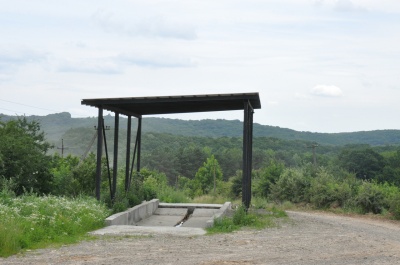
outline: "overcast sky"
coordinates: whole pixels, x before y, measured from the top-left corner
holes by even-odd
[[[66,111],[74,117],[97,116],[97,109],[80,105],[81,99],[95,98],[259,92],[263,108],[255,112],[254,121],[261,124],[315,132],[344,132],[381,129],[400,129],[400,0],[197,0],[131,1],[75,0],[62,1],[46,0],[0,0],[0,113],[15,115],[42,115]],[[242,120],[243,112],[220,112],[185,115],[169,115],[164,117],[188,119],[218,118]]]

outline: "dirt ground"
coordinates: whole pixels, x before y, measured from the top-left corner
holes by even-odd
[[[322,264],[326,265],[339,264],[400,264],[400,222],[395,222],[373,219],[366,217],[347,217],[317,212],[288,212],[291,219],[281,224],[280,228],[272,228],[259,231],[253,230],[245,230],[229,234],[207,236],[185,237],[158,235],[135,237],[101,237],[97,240],[86,242],[54,249],[46,249],[28,252],[5,259],[0,259],[0,264],[115,264],[199,264],[203,265],[232,264]]]

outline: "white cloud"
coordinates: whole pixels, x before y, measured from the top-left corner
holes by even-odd
[[[149,54],[141,54],[137,53],[135,54],[120,54],[117,58],[117,60],[124,63],[138,66],[143,67],[149,67],[162,68],[166,67],[170,68],[181,67],[192,67],[196,65],[191,59],[186,57],[177,55],[161,54],[157,53]]]
[[[31,50],[32,49],[15,49],[11,50],[9,49],[7,50],[1,49],[0,54],[0,69],[5,68],[15,67],[23,65],[30,63],[34,63],[42,61],[46,59],[46,54]]]
[[[342,91],[339,87],[332,85],[316,85],[315,87],[311,89],[310,93],[317,96],[334,97],[339,97],[343,96],[343,92]]]
[[[88,60],[72,61],[70,60],[62,62],[58,67],[59,72],[76,72],[81,73],[102,74],[119,74],[123,72],[120,66],[116,64],[112,61],[102,60],[98,60],[94,59],[92,60]]]
[[[116,19],[113,13],[102,10],[99,10],[92,15],[92,19],[96,25],[103,29],[107,33],[115,33],[135,37],[139,36],[144,37],[153,37],[168,38],[190,40],[196,39],[197,35],[194,27],[189,24],[175,21],[160,15],[144,18],[135,19],[130,21],[126,20]]]

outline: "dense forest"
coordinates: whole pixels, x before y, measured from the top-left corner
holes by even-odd
[[[252,190],[253,196],[281,202],[310,203],[317,207],[338,207],[356,209],[360,212],[368,212],[381,213],[387,211],[400,219],[400,148],[397,144],[385,145],[372,144],[388,139],[395,140],[388,131],[359,133],[360,137],[368,134],[368,142],[341,145],[337,143],[350,141],[347,134],[314,134],[324,135],[324,139],[335,139],[336,144],[312,140],[296,139],[308,133],[295,132],[292,138],[264,136],[255,135],[253,143],[253,155]],[[181,202],[200,196],[211,194],[233,199],[240,198],[241,190],[242,147],[241,126],[239,121],[181,121],[151,118],[148,124],[159,122],[157,129],[152,131],[147,127],[142,136],[142,172],[133,178],[132,192],[124,191],[124,170],[118,170],[118,193],[115,198],[107,198],[109,183],[108,177],[103,178],[102,187],[105,201],[119,209],[135,204],[144,199],[158,198],[171,202]],[[11,189],[17,195],[30,191],[40,194],[51,194],[67,196],[94,195],[95,155],[90,150],[96,131],[88,122],[95,124],[96,118],[78,119],[80,124],[76,126],[68,113],[49,115],[55,121],[52,127],[47,120],[46,126],[42,126],[43,121],[36,120],[32,117],[4,118],[0,119],[0,184]],[[125,129],[120,129],[119,168],[122,169],[125,163]],[[46,139],[48,135],[55,135],[55,130],[64,141],[64,155],[60,155],[60,140],[54,145]],[[162,122],[176,122],[175,133],[163,132]],[[198,126],[193,135],[186,135],[188,131],[181,130],[179,123],[186,124],[188,128]],[[215,132],[211,136],[198,136],[201,126]],[[106,131],[107,142],[112,146],[115,132],[111,129]],[[230,134],[234,134],[236,129],[241,136],[227,136],[225,125],[230,128]],[[112,124],[113,117],[106,117],[106,123]],[[106,176],[106,163],[103,159],[104,176]],[[112,158],[112,148],[108,148],[109,157]],[[381,136],[374,140],[374,133]],[[84,158],[85,150],[90,151]],[[64,121],[55,118],[65,117]]]

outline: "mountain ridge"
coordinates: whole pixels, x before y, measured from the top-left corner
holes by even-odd
[[[393,145],[400,145],[400,130],[395,130],[391,129],[353,132],[329,133],[324,133],[301,131],[275,126],[265,125],[254,123],[253,128],[253,133],[254,137],[272,137],[287,140],[301,140],[315,142],[319,144],[341,146],[351,144],[368,144],[372,146]],[[144,133],[148,132],[167,133],[176,135],[189,136],[212,137],[216,138],[221,137],[242,137],[243,129],[243,123],[238,120],[227,120],[221,119],[213,120],[209,119],[201,120],[186,120],[152,117],[145,117],[142,123],[142,130]],[[41,116],[24,116],[29,120],[36,120],[40,122],[42,130],[46,133],[46,139],[51,142],[59,142],[62,136],[70,129],[85,128],[94,128],[97,124],[97,117],[77,118],[73,118],[69,112],[63,112]],[[114,117],[109,115],[104,116],[105,125],[113,127],[114,123]],[[120,116],[120,131],[125,130],[127,125],[127,117]],[[15,119],[19,116],[13,116],[0,114],[0,120],[6,121],[10,119]],[[132,119],[132,130],[134,131],[137,124],[136,119]]]

